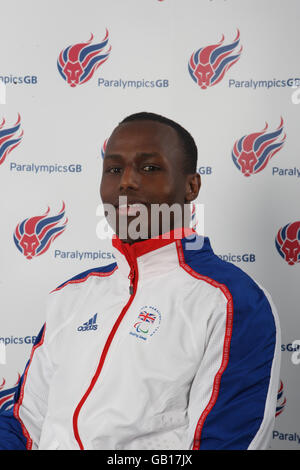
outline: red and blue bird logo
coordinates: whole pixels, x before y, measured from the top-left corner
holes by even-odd
[[[68,220],[67,218],[62,222],[65,216],[65,204],[63,203],[62,208],[58,214],[52,217],[48,217],[50,210],[49,206],[44,215],[31,217],[24,220],[18,224],[14,232],[14,242],[19,251],[28,259],[42,255],[47,251],[54,240],[65,231]]]
[[[290,223],[279,229],[275,240],[275,244],[278,252],[285,261],[290,265],[294,265],[300,262],[300,221],[296,221],[291,223]]]
[[[76,87],[77,85],[81,85],[91,79],[94,73],[108,58],[111,50],[111,45],[105,52],[104,50],[108,44],[109,38],[109,33],[106,28],[106,33],[101,42],[94,44],[92,42],[94,38],[93,33],[88,41],[71,45],[61,51],[57,62],[57,66],[60,74],[65,81],[72,87]]]
[[[232,151],[232,159],[237,168],[241,171],[244,176],[248,177],[261,171],[265,168],[270,160],[283,146],[286,138],[286,134],[283,134],[283,119],[281,118],[280,124],[276,130],[272,132],[267,132],[268,128],[268,124],[266,123],[265,128],[260,131],[246,135],[236,141]]]
[[[239,46],[240,38],[240,33],[237,29],[237,34],[232,43],[225,45],[224,40],[225,38],[223,34],[220,41],[216,44],[209,45],[201,48],[194,52],[191,57],[188,65],[188,69],[191,76],[195,83],[197,83],[200,88],[204,90],[217,84],[221,81],[228,70],[239,60],[242,50],[242,46]]]
[[[286,399],[284,396],[284,390],[283,383],[280,379],[280,385],[277,396],[277,400],[276,413],[275,415],[276,417],[280,415],[284,410],[286,403]]]
[[[14,396],[18,388],[19,383],[21,378],[20,374],[18,374],[18,379],[14,386],[6,389],[5,388],[6,381],[3,377],[2,384],[0,384],[0,412],[4,411],[10,408],[14,405]]]
[[[18,118],[15,124],[11,127],[4,127],[5,123],[4,117],[0,126],[0,165],[3,164],[6,158],[11,151],[19,145],[22,139],[23,134],[23,130],[20,131],[21,123],[21,118],[19,113]]]
[[[104,159],[106,148],[108,140],[109,139],[105,139],[105,140],[101,148],[101,155],[102,159]]]

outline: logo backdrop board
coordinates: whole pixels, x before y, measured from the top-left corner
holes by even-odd
[[[300,338],[299,301],[300,262],[299,161],[299,126],[300,106],[291,96],[300,85],[298,58],[300,5],[296,0],[163,0],[87,0],[84,5],[79,2],[25,0],[2,7],[6,20],[1,26],[0,81],[6,85],[6,103],[1,103],[0,130],[1,245],[0,253],[0,344],[6,346],[0,357],[0,407],[10,407],[12,395],[29,356],[34,339],[45,320],[45,303],[48,292],[79,272],[114,261],[109,241],[97,239],[96,233],[103,151],[111,131],[126,115],[141,111],[157,112],[178,121],[193,134],[199,149],[198,169],[202,179],[202,188],[197,202],[205,204],[205,232],[210,238],[216,254],[242,268],[271,293],[278,310],[282,331],[282,364],[272,449],[300,449],[299,365],[292,363],[293,341]],[[149,341],[159,325],[161,315],[145,305],[138,314],[131,332],[140,341]],[[97,311],[93,313],[80,328],[97,328]]]

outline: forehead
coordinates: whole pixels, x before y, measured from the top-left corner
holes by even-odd
[[[153,121],[135,121],[121,124],[114,130],[107,143],[106,154],[127,152],[157,152],[165,156],[172,155],[176,152],[183,153],[180,139],[175,129],[165,124]]]

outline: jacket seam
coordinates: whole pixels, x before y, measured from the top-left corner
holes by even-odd
[[[39,343],[33,347],[31,355],[30,360],[24,373],[24,377],[23,382],[21,388],[20,395],[18,401],[14,406],[13,411],[14,416],[20,424],[22,429],[23,434],[27,440],[26,447],[27,451],[32,449],[33,441],[28,431],[21,418],[20,419],[19,411],[23,401],[24,395],[24,391],[28,373],[31,364],[35,353],[36,349],[43,345],[45,335],[46,327],[44,327],[44,331],[43,332],[42,337]]]
[[[176,243],[177,252],[180,266],[190,275],[200,280],[203,280],[221,290],[227,299],[226,312],[226,320],[221,364],[214,378],[211,395],[207,404],[200,416],[198,420],[194,434],[193,450],[200,450],[201,437],[202,431],[207,417],[212,410],[216,403],[218,398],[222,376],[227,367],[229,360],[230,347],[233,323],[233,299],[231,294],[226,285],[217,282],[211,278],[202,275],[193,270],[185,261],[184,254],[181,241]]]

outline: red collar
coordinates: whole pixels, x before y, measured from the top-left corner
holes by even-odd
[[[186,228],[178,228],[152,238],[144,240],[131,244],[122,242],[117,235],[113,235],[112,241],[112,245],[121,252],[125,256],[129,253],[135,258],[167,245],[179,239],[186,237],[196,232],[191,228]]]

